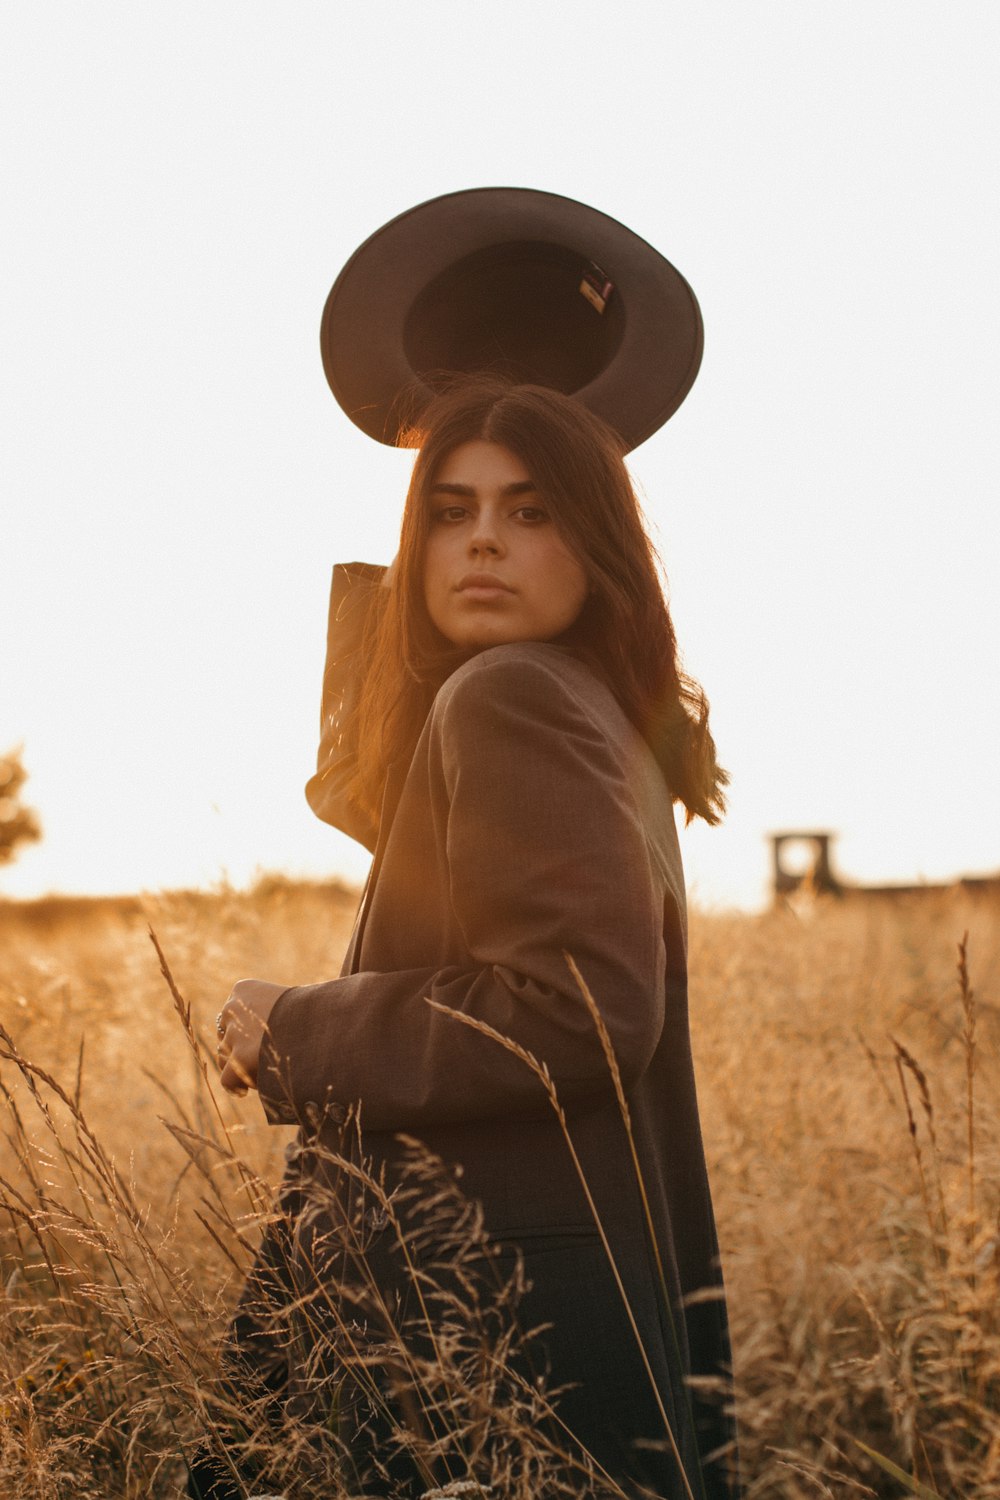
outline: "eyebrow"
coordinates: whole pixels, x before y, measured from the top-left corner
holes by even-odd
[[[454,495],[464,497],[475,497],[476,491],[473,486],[454,483],[443,483],[439,482],[431,485],[431,493],[437,495]],[[501,493],[503,497],[511,497],[536,492],[537,488],[533,481],[527,480],[513,483],[502,488]]]

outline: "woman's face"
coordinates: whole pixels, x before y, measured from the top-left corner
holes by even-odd
[[[478,439],[459,445],[441,463],[429,493],[430,518],[423,567],[424,596],[431,620],[444,637],[459,649],[478,649],[521,641],[550,641],[575,622],[589,593],[585,569],[565,542],[522,462],[504,446]]]

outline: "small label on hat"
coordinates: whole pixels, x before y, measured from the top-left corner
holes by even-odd
[[[590,267],[585,271],[578,290],[598,312],[602,314],[614,289],[614,284],[596,264],[591,263]]]

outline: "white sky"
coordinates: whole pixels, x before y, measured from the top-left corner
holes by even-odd
[[[310,815],[300,788],[312,768],[331,562],[391,556],[410,460],[358,434],[327,393],[318,352],[318,320],[329,285],[354,247],[390,216],[441,192],[494,183],[537,187],[580,198],[621,219],[670,257],[693,284],[706,318],[706,354],[699,379],[679,415],[632,458],[670,577],[673,611],[688,665],[708,689],[721,756],[734,775],[727,825],[684,835],[689,881],[702,904],[757,904],[766,894],[768,829],[832,827],[842,872],[858,880],[941,879],[1000,867],[997,658],[1000,618],[996,442],[1000,332],[996,195],[1000,9],[993,0],[750,0],[596,4],[593,0],[367,1],[7,1],[0,68],[2,275],[0,279],[0,748],[24,742],[29,800],[44,820],[45,840],[0,874],[0,892],[113,891],[250,878],[256,868],[362,876],[364,854]]]

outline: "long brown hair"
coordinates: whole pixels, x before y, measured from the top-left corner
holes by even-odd
[[[443,638],[429,618],[424,599],[423,556],[429,525],[429,490],[444,459],[461,444],[480,438],[505,447],[523,463],[557,526],[586,569],[591,592],[576,623],[558,640],[573,647],[604,678],[624,711],[652,748],[673,798],[685,804],[688,823],[697,815],[713,825],[722,817],[727,774],[719,767],[708,723],[708,703],[699,685],[681,671],[673,626],[656,571],[655,557],[623,459],[623,445],[615,433],[582,405],[550,389],[468,377],[435,397],[411,435],[410,445],[419,448],[404,509],[399,552],[392,582],[368,643],[369,664],[362,688],[359,711],[359,764],[351,794],[376,819],[389,764],[409,760],[437,688],[466,656]]]

